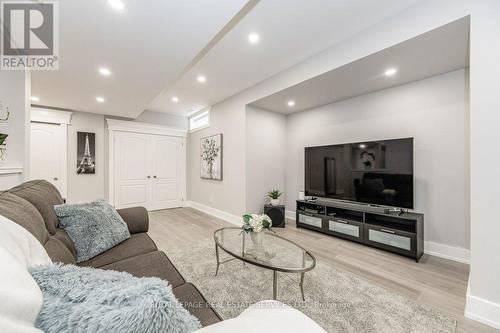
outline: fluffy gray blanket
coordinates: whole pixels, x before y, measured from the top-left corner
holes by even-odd
[[[42,308],[36,321],[36,327],[48,333],[57,332],[163,332],[182,333],[191,332],[201,327],[198,319],[191,315],[178,301],[172,292],[171,287],[167,282],[157,278],[137,278],[128,273],[104,270],[68,265],[54,264],[54,265],[32,268],[30,272],[42,290],[44,299]]]

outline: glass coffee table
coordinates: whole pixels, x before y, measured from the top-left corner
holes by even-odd
[[[257,234],[253,233],[248,234],[243,232],[241,228],[223,228],[215,231],[214,235],[217,265],[215,275],[217,276],[220,264],[237,259],[241,260],[243,264],[248,263],[266,269],[273,271],[273,299],[277,299],[277,272],[300,274],[300,280],[299,284],[303,300],[305,300],[303,286],[305,273],[313,269],[316,264],[316,259],[310,252],[301,246],[287,239],[269,231],[264,231]],[[234,258],[221,262],[219,256],[219,248]]]

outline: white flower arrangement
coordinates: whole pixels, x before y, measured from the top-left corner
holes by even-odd
[[[243,219],[244,223],[242,227],[243,231],[248,232],[246,233],[253,232],[259,233],[265,229],[271,231],[272,221],[270,217],[265,214],[260,215],[256,214],[244,214]]]

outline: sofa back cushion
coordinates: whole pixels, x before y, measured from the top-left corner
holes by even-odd
[[[24,199],[8,192],[2,192],[0,195],[0,215],[4,216],[20,225],[27,230],[43,245],[45,244],[49,236],[43,219],[38,210],[30,203]]]
[[[31,203],[24,199],[7,191],[5,192],[0,192],[0,214],[16,223],[31,233],[44,247],[51,259],[56,262],[71,263],[75,263],[75,258],[71,251],[61,241],[54,237],[49,235],[44,221],[38,210]]]
[[[52,184],[44,180],[32,180],[19,185],[8,191],[26,200],[36,207],[43,218],[46,228],[52,236],[56,233],[59,222],[54,210],[54,205],[59,205],[65,203],[59,192]]]

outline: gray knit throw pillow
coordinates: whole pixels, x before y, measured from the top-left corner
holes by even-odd
[[[100,199],[93,202],[78,204],[66,204],[53,206],[59,219],[59,226],[65,230],[73,242],[77,253],[76,262],[80,262],[88,260],[102,253],[129,238],[130,234],[127,225],[113,207],[104,200]]]

